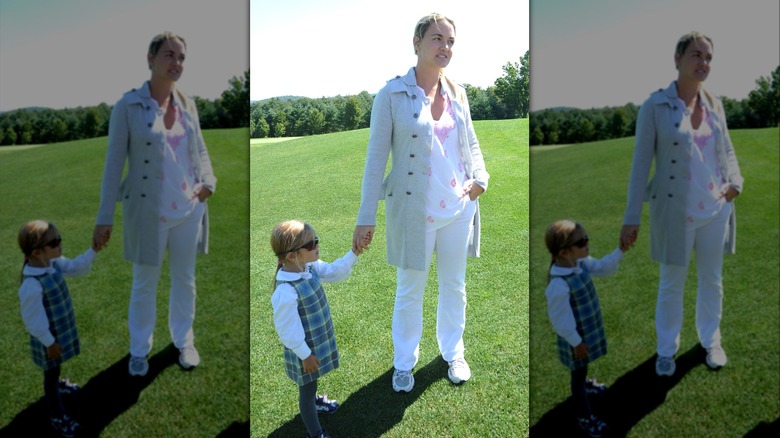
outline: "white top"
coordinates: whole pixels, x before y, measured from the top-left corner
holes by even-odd
[[[305,334],[298,310],[298,296],[296,291],[289,283],[278,283],[276,288],[271,298],[275,328],[283,345],[293,351],[302,361],[311,355],[311,351],[305,341]],[[328,263],[321,260],[306,264],[304,272],[291,272],[279,270],[276,276],[277,282],[286,281],[292,281],[311,278],[311,270],[316,270],[322,282],[339,282],[348,278],[352,271],[352,267],[357,261],[357,257],[351,250],[341,258],[332,263]]]
[[[720,196],[721,189],[728,185],[721,172],[716,149],[712,117],[706,106],[699,104],[704,113],[702,121],[698,129],[694,129],[691,122],[691,111],[685,108],[680,130],[689,134],[692,140],[691,155],[687,177],[689,182],[687,191],[686,222],[691,223],[698,219],[704,219],[714,217],[722,208],[725,198]],[[683,101],[678,99],[681,106],[685,107]]]
[[[38,280],[31,278],[25,278],[20,286],[18,293],[20,300],[22,319],[29,333],[40,341],[44,346],[48,347],[54,343],[55,339],[49,329],[49,322],[43,305],[42,286]],[[28,264],[23,267],[23,275],[29,275],[36,276],[55,273],[53,262],[57,262],[64,276],[72,277],[84,275],[89,271],[96,256],[95,251],[91,248],[73,260],[63,257],[52,259],[47,267],[33,267]]]
[[[165,134],[164,149],[162,167],[160,178],[162,182],[160,201],[160,222],[165,223],[172,220],[182,219],[192,213],[199,202],[194,193],[196,187],[195,178],[195,172],[188,147],[188,134],[185,128],[183,119],[184,113],[172,98],[171,103],[176,109],[176,117],[172,128],[164,130]],[[156,106],[157,115],[155,123],[164,123],[164,111]],[[153,105],[157,105],[157,101],[153,100]]]
[[[464,159],[458,143],[458,133],[454,114],[450,100],[446,93],[442,90],[445,101],[445,108],[438,121],[434,120],[431,112],[430,99],[426,98],[423,90],[418,85],[417,89],[418,95],[426,101],[421,117],[430,119],[434,128],[430,161],[428,168],[428,186],[425,194],[426,220],[427,225],[437,227],[445,225],[462,213],[470,199],[467,195],[463,196],[463,188],[467,181]]]
[[[573,348],[581,343],[582,339],[576,330],[576,322],[570,304],[570,289],[567,282],[561,278],[552,278],[545,291],[548,305],[548,315],[556,333],[565,339]],[[550,267],[550,276],[565,276],[573,273],[578,274],[582,272],[582,265],[586,266],[591,276],[597,277],[611,275],[617,270],[619,263],[623,256],[623,252],[618,248],[611,253],[601,259],[590,257],[578,259],[575,267],[562,267],[554,264]]]

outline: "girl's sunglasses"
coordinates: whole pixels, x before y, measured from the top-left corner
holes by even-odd
[[[588,245],[589,241],[589,238],[586,236],[582,238],[573,243],[570,247],[571,247],[575,246],[579,248],[583,248]]]
[[[58,235],[57,237],[48,242],[41,246],[44,247],[56,248],[60,246],[62,242],[62,238]]]
[[[309,242],[295,249],[291,250],[290,251],[290,252],[294,252],[299,250],[302,249],[306,249],[307,251],[311,251],[315,249],[319,243],[319,241],[318,236],[315,236],[315,238]]]

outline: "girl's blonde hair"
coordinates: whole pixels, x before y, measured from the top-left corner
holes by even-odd
[[[277,273],[281,268],[288,253],[300,248],[315,237],[316,233],[313,227],[307,223],[295,220],[288,220],[277,225],[271,233],[270,244],[272,249],[277,257]],[[276,285],[276,273],[274,276],[273,288],[275,289]]]
[[[48,243],[57,238],[60,233],[54,224],[43,220],[31,220],[20,227],[18,234],[18,243],[20,248],[24,255],[24,261],[22,267],[22,271],[29,260],[29,258],[34,250],[42,248]],[[22,278],[20,275],[20,282]]]
[[[556,221],[548,226],[545,235],[545,244],[552,257],[551,262],[551,267],[555,259],[560,251],[571,247],[586,234],[584,227],[580,224],[574,221],[567,219]],[[548,271],[548,282],[549,280],[549,269]]]
[[[415,27],[414,36],[420,40],[422,40],[426,32],[431,25],[440,21],[445,21],[449,23],[453,28],[453,33],[455,30],[455,25],[454,21],[447,17],[441,14],[434,12],[423,17],[419,20]],[[415,54],[417,54],[417,50],[415,46]]]

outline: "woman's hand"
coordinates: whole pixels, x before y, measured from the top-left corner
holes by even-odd
[[[358,255],[362,253],[364,249],[367,249],[371,242],[373,238],[375,227],[374,225],[364,225],[366,226],[357,225],[353,234],[353,242],[352,249],[354,253]]]
[[[318,370],[320,362],[318,358],[312,353],[310,356],[303,360],[303,373],[309,373],[314,372]]]
[[[728,188],[724,190],[721,191],[721,197],[725,198],[726,202],[732,202],[734,198],[735,198],[739,195],[739,191],[738,191],[732,186],[728,186]]]
[[[198,198],[199,202],[203,203],[206,199],[212,195],[212,191],[211,190],[204,186],[200,186],[194,191],[194,195]]]
[[[464,195],[468,195],[471,201],[476,200],[478,196],[484,193],[484,189],[479,185],[475,183],[471,180],[472,181],[467,181],[464,187],[463,192],[464,190]]]

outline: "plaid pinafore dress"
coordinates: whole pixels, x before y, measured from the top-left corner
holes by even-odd
[[[62,347],[61,357],[51,360],[47,360],[46,348],[38,339],[31,335],[30,342],[32,361],[46,371],[57,366],[80,353],[80,343],[77,330],[75,315],[70,294],[59,264],[53,263],[54,272],[35,276],[25,275],[24,278],[33,278],[41,284],[43,290],[42,294],[43,304],[49,324],[49,330],[55,339]]]
[[[570,289],[570,303],[576,323],[576,330],[588,347],[589,353],[587,358],[575,360],[573,356],[573,348],[565,339],[558,335],[557,342],[559,357],[560,361],[571,370],[575,370],[584,366],[607,353],[607,344],[603,324],[599,301],[587,267],[581,264],[582,273],[574,273],[564,276],[554,276],[566,281]]]
[[[287,376],[300,385],[305,385],[339,367],[339,358],[330,309],[318,273],[314,270],[310,270],[311,278],[286,282],[294,288],[298,295],[298,313],[302,322],[306,343],[320,362],[319,369],[315,372],[303,374],[302,362],[294,352],[286,347],[284,349],[285,368]]]

